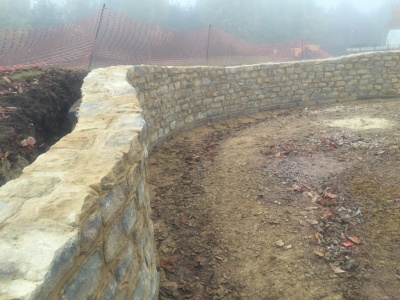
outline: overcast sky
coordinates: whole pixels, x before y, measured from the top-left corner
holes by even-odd
[[[369,12],[375,10],[384,4],[385,0],[314,0],[318,5],[323,7],[328,10],[328,9],[336,7],[336,6],[342,2],[351,3],[352,3],[360,10],[365,12]],[[184,5],[188,5],[192,4],[197,0],[170,0],[171,3],[179,3]]]
[[[318,5],[324,7],[328,9],[333,8],[342,2],[345,2],[349,4],[351,3],[360,10],[362,11],[369,12],[377,9],[383,5],[385,1],[383,0],[314,0]]]

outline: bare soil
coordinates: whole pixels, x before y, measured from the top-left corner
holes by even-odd
[[[390,299],[400,299],[400,184],[400,100],[376,100],[349,104],[267,112],[211,124],[184,133],[160,147],[149,157],[149,174],[152,198],[152,209],[161,278],[160,299]]]
[[[72,127],[68,112],[71,107],[81,96],[81,87],[87,72],[79,70],[67,69],[34,69],[32,70],[22,70],[0,73],[0,187],[10,180],[18,177],[24,168],[35,160],[37,156],[47,151],[48,148],[62,137],[71,131]],[[29,137],[28,144],[24,143]]]

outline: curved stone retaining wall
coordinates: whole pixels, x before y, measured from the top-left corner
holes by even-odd
[[[85,80],[79,121],[73,133],[65,137],[24,171],[21,177],[4,185],[0,190],[0,299],[157,299],[158,282],[152,224],[150,218],[150,201],[147,186],[147,153],[167,139],[182,131],[210,121],[266,110],[348,101],[367,97],[396,96],[400,94],[399,71],[400,71],[399,52],[379,52],[319,61],[269,64],[225,68],[207,67],[159,67],[151,66],[115,67],[93,70]]]
[[[165,139],[175,135],[185,128],[190,128],[206,122],[260,111],[349,101],[374,97],[396,96],[400,94],[399,70],[400,70],[399,52],[376,52],[317,61],[309,61],[293,63],[277,63],[223,68],[213,67],[191,67],[187,68],[173,67],[137,66],[128,71],[128,80],[136,88],[144,113],[149,137],[147,142],[150,149],[162,143]]]

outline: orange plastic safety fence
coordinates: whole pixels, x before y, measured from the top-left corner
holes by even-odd
[[[90,63],[91,68],[122,64],[127,65],[150,64],[175,66],[202,65],[218,65],[222,66],[268,62],[288,61],[331,57],[316,45],[302,41],[292,41],[283,43],[263,44],[249,42],[238,38],[216,28],[203,28],[192,30],[180,30],[165,28],[134,19],[119,12],[107,9],[101,18],[101,11],[74,23],[47,28],[21,29],[7,29],[0,31],[0,71],[5,70],[38,67],[58,67],[62,66],[82,68],[88,68]]]

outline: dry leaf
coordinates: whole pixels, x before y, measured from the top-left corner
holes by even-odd
[[[182,214],[179,219],[180,219],[181,222],[185,223],[189,222],[189,218],[186,214]]]
[[[319,138],[321,142],[326,144],[327,142],[328,144],[329,139],[328,138],[324,136],[320,136],[320,138]]]
[[[316,206],[312,207],[306,207],[305,210],[310,211],[314,210],[318,210],[320,208],[318,207],[314,207]]]
[[[317,256],[322,257],[326,256],[325,255],[325,253],[324,252],[319,250],[315,250],[314,252]]]
[[[11,83],[12,83],[8,77],[4,76],[1,78],[6,82],[11,85]]]
[[[360,238],[356,237],[349,237],[349,240],[356,244],[361,244],[362,242]]]
[[[194,262],[195,262],[197,266],[202,266],[206,265],[207,261],[207,259],[199,256],[195,258]]]
[[[333,218],[333,214],[329,212],[324,212],[322,216],[324,218],[328,220],[331,220]]]
[[[345,241],[347,242],[343,242],[342,245],[346,247],[351,247],[355,245],[354,243],[350,241]]]
[[[336,201],[335,203],[336,200],[328,198],[323,198],[325,199],[321,199],[319,202],[321,205],[329,207],[330,206],[335,205]]]
[[[269,221],[268,224],[271,225],[280,225],[281,223],[277,221]]]
[[[318,198],[318,194],[312,191],[308,191],[310,192],[303,192],[303,195],[306,196],[310,197],[312,201],[312,202],[316,202],[316,201]]]
[[[345,273],[347,272],[337,267],[332,264],[330,264],[330,267],[335,274],[340,274]]]
[[[304,227],[308,226],[307,225],[307,223],[303,220],[300,219],[299,221],[300,225],[302,225]]]
[[[336,195],[331,193],[327,193],[325,196],[331,199],[335,199],[337,196]]]
[[[178,260],[179,256],[175,255],[176,256],[171,256],[167,258],[161,258],[160,261],[160,267],[164,269],[165,270],[169,271],[173,271],[175,267],[175,262]]]
[[[295,184],[292,186],[292,187],[294,191],[301,191],[302,189],[299,185]]]
[[[33,147],[36,143],[36,140],[32,137],[28,137],[28,138],[23,140],[22,142],[21,140],[21,146],[25,147],[29,146]]]
[[[324,237],[319,233],[317,232],[315,233],[315,237],[318,241],[318,245],[319,244],[321,243],[321,239]]]
[[[288,144],[286,146],[286,150],[288,151],[292,151],[296,148],[292,145]]]
[[[3,158],[2,156],[1,159],[2,161],[6,159],[8,156],[9,158],[10,152],[8,151],[7,150],[4,154]]]

